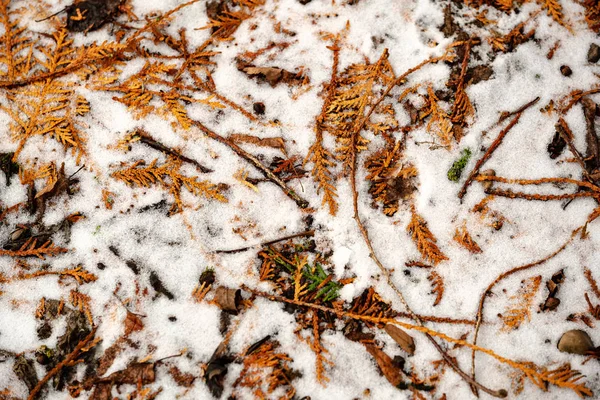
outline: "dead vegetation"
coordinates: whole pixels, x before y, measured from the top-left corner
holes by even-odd
[[[8,116],[13,152],[0,154],[0,166],[8,185],[21,185],[27,192],[26,202],[0,205],[0,222],[10,227],[10,237],[3,239],[0,257],[14,264],[0,273],[0,289],[26,280],[57,279],[63,297],[55,299],[40,298],[36,312],[38,339],[48,339],[59,318],[65,327],[54,348],[43,346],[16,355],[0,349],[0,356],[13,360],[13,373],[28,389],[28,399],[39,398],[51,390],[98,400],[113,398],[115,387],[131,386],[127,399],[153,399],[162,392],[160,377],[170,374],[184,394],[204,384],[215,398],[226,392],[233,398],[249,393],[254,398],[296,399],[303,395],[296,382],[307,371],[296,371],[290,349],[270,335],[236,353],[229,344],[239,325],[261,297],[278,303],[293,316],[295,340],[313,353],[315,381],[326,387],[338,366],[330,335],[341,332],[346,340],[360,344],[392,387],[411,392],[414,398],[439,398],[438,384],[451,369],[473,389],[502,399],[508,390],[488,388],[476,375],[475,353],[482,353],[513,370],[513,391],[520,394],[526,381],[544,391],[555,385],[583,397],[594,395],[572,363],[538,365],[523,358],[515,361],[476,343],[484,320],[484,304],[494,288],[511,275],[527,271],[520,287],[511,288],[508,308],[491,325],[508,335],[529,323],[544,281],[549,293],[539,310],[551,311],[559,307],[558,288],[564,277],[544,277],[537,267],[553,259],[573,242],[588,238],[588,229],[600,215],[600,156],[594,118],[600,113],[591,96],[600,90],[596,87],[575,90],[545,107],[549,118],[554,118],[556,133],[546,149],[553,160],[568,149],[583,177],[510,178],[481,170],[526,112],[533,113],[540,96],[513,111],[499,110],[497,136],[482,149],[456,195],[462,201],[470,187],[481,183],[487,196],[466,213],[494,219],[492,226],[499,231],[505,219],[488,204],[502,196],[521,208],[528,201],[594,200],[595,208],[556,251],[534,262],[506,269],[481,294],[474,320],[422,314],[406,300],[393,270],[382,262],[371,234],[379,222],[367,217],[365,195],[397,228],[397,234],[412,242],[417,260],[406,263],[405,275],[424,273],[420,290],[438,311],[452,291],[445,268],[453,253],[418,199],[421,174],[406,148],[419,144],[413,135],[420,129],[432,138],[431,149],[455,153],[478,115],[477,104],[469,97],[468,88],[492,77],[491,66],[479,64],[484,47],[489,45],[491,61],[499,53],[509,53],[536,36],[530,22],[544,14],[572,33],[575,25],[558,0],[536,0],[539,10],[512,28],[500,33],[486,16],[490,6],[503,13],[514,12],[530,1],[494,0],[462,1],[488,35],[479,39],[451,20],[460,15],[456,4],[447,5],[443,33],[455,40],[438,56],[431,56],[398,75],[387,48],[375,58],[347,64],[343,57],[356,50],[343,33],[322,35],[331,54],[331,72],[321,91],[322,105],[314,120],[314,137],[307,154],[288,153],[291,140],[286,136],[262,137],[247,133],[219,134],[197,115],[233,113],[255,128],[281,124],[266,119],[264,106],[250,108],[225,96],[216,85],[218,43],[234,41],[236,31],[268,6],[263,0],[222,0],[206,4],[208,24],[199,28],[210,32],[205,42],[192,45],[186,28],[173,32],[168,25],[197,0],[182,2],[163,14],[136,17],[127,1],[81,1],[65,8],[66,15],[52,16],[47,33],[32,30],[25,16],[30,11],[24,1],[0,0],[0,23],[5,29],[0,41],[0,89],[5,99],[0,108]],[[228,288],[214,269],[205,268],[190,296],[194,305],[220,308],[223,339],[209,360],[196,360],[200,370],[184,371],[169,357],[153,361],[155,348],[142,349],[134,335],[145,330],[144,316],[130,310],[151,292],[173,301],[174,296],[155,271],[147,271],[130,259],[125,262],[135,277],[135,292],[124,302],[119,297],[120,282],[112,294],[125,309],[122,334],[109,346],[100,346],[99,327],[108,322],[97,316],[91,287],[101,276],[104,266],[94,273],[83,265],[55,266],[75,253],[71,245],[71,227],[86,217],[80,213],[69,214],[56,224],[46,225],[46,213],[68,203],[79,190],[75,168],[68,176],[65,165],[29,157],[33,151],[44,152],[55,141],[68,165],[80,165],[100,183],[103,211],[112,212],[118,196],[108,188],[121,181],[143,198],[149,188],[161,188],[166,199],[139,212],[167,207],[169,219],[180,217],[193,239],[194,229],[186,217],[215,201],[226,203],[234,187],[213,181],[210,174],[226,166],[215,154],[209,167],[140,129],[126,133],[108,148],[130,161],[111,164],[109,174],[102,175],[90,156],[88,126],[93,94],[101,94],[124,106],[135,120],[165,119],[183,141],[201,134],[255,168],[249,172],[241,165],[232,178],[259,196],[262,182],[272,183],[311,218],[305,231],[257,244],[246,286]],[[393,299],[382,297],[373,283],[349,300],[340,293],[358,277],[336,271],[331,255],[316,243],[327,233],[311,226],[316,209],[291,185],[297,180],[315,186],[330,216],[351,216],[382,279],[375,284],[390,286]],[[266,54],[284,52],[289,42],[273,42],[263,48],[239,51],[235,66],[240,76],[265,90],[284,87],[298,95],[311,89],[310,66],[299,65],[294,70],[256,61]],[[600,318],[600,291],[591,269],[573,272],[588,281],[590,291],[582,294],[580,307],[567,320],[594,328]],[[396,349],[379,339],[384,331],[404,354],[419,354],[413,334],[422,334],[442,358],[432,363],[433,374],[422,372],[412,358],[390,355]],[[475,223],[453,219],[454,246],[475,257],[486,254],[486,242],[480,242]],[[581,103],[586,123],[586,152],[578,150],[576,136],[565,119],[566,112]],[[113,41],[76,46],[73,32],[90,32],[114,23]],[[434,64],[446,65],[451,72],[442,88],[418,75]],[[583,1],[585,23],[594,32],[600,31],[600,9],[595,1]],[[456,338],[443,332],[443,323],[466,327],[475,335]],[[107,373],[124,350],[137,354],[124,368]],[[471,374],[465,372],[455,353],[472,350]],[[448,179],[458,183],[471,154],[461,160]],[[277,158],[253,154],[243,146],[278,152]],[[0,398],[14,399],[12,387],[0,388]],[[141,143],[156,157],[138,158]],[[212,253],[239,253],[254,249],[249,246]],[[239,365],[235,379],[227,376],[232,363]],[[35,361],[46,369],[41,379],[36,373]],[[399,112],[406,112],[409,122],[402,125]],[[279,24],[277,34],[293,35]],[[122,259],[116,247],[108,247],[117,259]],[[235,233],[246,240],[242,227]],[[127,63],[138,63],[133,72]],[[252,177],[257,170],[264,178]]]

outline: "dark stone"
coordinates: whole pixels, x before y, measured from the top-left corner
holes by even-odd
[[[587,54],[587,58],[588,62],[593,63],[597,63],[600,59],[600,46],[599,46],[594,43],[592,43],[589,49]]]
[[[563,76],[568,77],[572,75],[572,71],[570,67],[566,65],[562,65],[560,68],[560,71]]]
[[[260,102],[257,102],[253,104],[253,109],[255,114],[258,115],[264,115],[265,111],[265,107],[264,103]]]

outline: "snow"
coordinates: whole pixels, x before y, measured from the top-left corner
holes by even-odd
[[[64,319],[55,323],[51,339],[37,340],[35,310],[41,298],[68,299],[69,292],[76,289],[91,297],[91,309],[102,341],[96,349],[99,355],[123,334],[124,302],[129,310],[143,315],[144,330],[130,335],[140,348],[123,350],[106,375],[126,367],[129,362],[151,356],[152,361],[186,350],[188,355],[168,361],[197,376],[223,338],[218,305],[206,300],[197,304],[191,294],[206,267],[216,269],[216,286],[250,287],[271,292],[273,285],[258,281],[258,244],[306,230],[303,211],[272,183],[258,183],[258,193],[238,182],[233,175],[243,167],[254,179],[263,176],[224,145],[211,140],[194,128],[186,132],[173,128],[171,119],[155,114],[139,120],[110,93],[80,87],[76,89],[90,101],[91,111],[85,118],[88,153],[78,177],[77,194],[54,198],[41,221],[49,226],[78,211],[86,217],[73,225],[65,255],[29,261],[35,270],[45,266],[54,271],[79,265],[98,276],[98,281],[84,285],[52,275],[0,285],[0,350],[31,355],[42,343],[52,347],[64,328]],[[568,149],[556,160],[549,159],[546,148],[553,135],[557,117],[539,111],[576,89],[585,90],[597,86],[600,66],[587,63],[588,46],[600,39],[581,22],[583,9],[573,1],[561,1],[576,33],[572,34],[541,12],[524,29],[536,29],[535,38],[492,60],[493,78],[466,88],[477,113],[460,144],[449,150],[416,143],[434,140],[423,125],[411,133],[404,155],[418,170],[415,210],[426,220],[447,260],[435,268],[445,281],[444,299],[434,307],[427,270],[404,267],[421,256],[405,229],[411,217],[408,202],[391,219],[372,206],[360,158],[358,184],[360,214],[380,261],[391,270],[391,279],[417,314],[473,320],[483,291],[499,274],[554,253],[570,236],[573,230],[583,225],[597,204],[590,199],[578,199],[564,209],[562,202],[535,202],[497,197],[489,206],[506,218],[501,231],[470,210],[486,196],[480,184],[474,181],[462,202],[456,197],[462,182],[505,125],[494,126],[501,111],[512,111],[539,96],[539,103],[527,110],[484,166],[505,178],[582,177],[578,164],[569,161]],[[339,71],[353,63],[377,60],[385,47],[396,76],[432,56],[440,56],[452,41],[439,31],[446,3],[429,0],[362,0],[353,6],[344,1],[313,1],[304,6],[295,0],[269,0],[234,33],[232,41],[217,42],[213,79],[219,93],[250,111],[254,102],[264,102],[266,111],[256,124],[231,108],[219,113],[199,103],[188,106],[189,115],[225,137],[235,133],[284,138],[288,155],[303,158],[314,141],[315,120],[321,109],[324,85],[330,80],[332,57],[321,34],[344,32]],[[600,393],[600,375],[595,361],[559,352],[555,344],[567,329],[585,329],[598,346],[600,334],[580,323],[566,321],[570,313],[587,311],[583,293],[591,291],[582,271],[586,266],[600,279],[600,229],[597,221],[587,225],[588,239],[577,238],[559,254],[537,268],[505,278],[488,297],[478,344],[509,358],[556,366],[568,362],[583,373],[590,389]],[[314,351],[296,335],[296,319],[279,303],[256,297],[251,306],[232,322],[231,352],[240,353],[267,334],[278,341],[302,376],[292,382],[300,398],[325,399],[411,399],[411,392],[396,389],[382,376],[363,346],[330,329],[321,336],[333,366],[327,368],[328,384],[316,383]],[[407,311],[374,262],[355,222],[351,186],[343,176],[337,180],[339,211],[334,218],[322,204],[315,182],[309,177],[288,181],[288,185],[311,204],[317,247],[324,253],[331,252],[330,267],[336,279],[355,278],[340,290],[340,299],[347,303],[371,286],[398,311]],[[201,175],[193,166],[182,165],[181,173],[229,185],[226,204],[183,194],[184,212],[166,216],[173,197],[160,187],[131,187],[110,177],[114,171],[137,160],[165,162],[165,155],[147,146],[134,144],[127,153],[116,148],[117,141],[141,127],[155,139],[215,171]],[[272,42],[289,42],[289,47],[264,53],[253,63],[296,71],[301,67],[311,80],[309,89],[256,82],[237,69],[235,58],[245,51],[257,51]],[[515,331],[503,332],[498,314],[504,312],[523,279],[541,274],[543,282],[534,302],[531,320]],[[67,177],[79,169],[74,157],[53,139],[38,137],[28,140],[18,160],[26,165],[64,162]],[[376,329],[376,338],[390,356],[401,355],[420,377],[434,374],[431,362],[441,357],[423,335],[413,332],[418,351],[410,358],[383,332]],[[177,13],[167,31],[174,33],[184,26],[191,48],[204,43],[211,31],[198,29],[206,24],[205,2],[199,2]],[[158,367],[156,388],[164,388],[157,399],[205,399],[212,398],[202,378],[188,391],[174,384],[164,365]],[[510,369],[478,353],[477,374],[483,384],[494,389],[510,387]],[[409,77],[409,83],[443,89],[451,71],[447,64],[428,65]],[[446,393],[448,400],[474,398],[468,385],[449,369],[438,384],[436,398]],[[497,30],[506,33],[540,8],[532,1],[517,13],[505,14],[489,7],[488,18],[498,20]],[[561,306],[553,312],[536,312],[548,294],[544,283],[561,268],[567,276],[559,291]],[[0,173],[0,208],[27,201],[27,191],[14,176],[10,186]],[[0,361],[0,390],[7,388],[23,399],[28,389],[12,372],[13,360]],[[168,11],[182,2],[175,0],[130,0],[137,16]],[[565,115],[579,149],[585,149],[585,122],[580,104]],[[551,387],[547,394],[527,382],[521,398],[576,399],[576,393]],[[458,185],[446,179],[447,170],[467,146],[474,151]],[[0,220],[0,239],[4,242],[17,225],[35,220],[23,209]],[[483,252],[473,255],[452,240],[456,228],[464,222]],[[18,148],[9,131],[10,116],[0,111],[0,152],[10,152]],[[110,25],[97,31],[73,36],[78,44],[113,39]],[[455,338],[474,330],[471,325],[427,324]],[[153,270],[174,297],[156,296],[148,280]],[[0,256],[0,274],[9,277],[20,272],[13,259]],[[229,366],[223,398],[227,398],[242,366],[234,363]],[[470,350],[463,348],[450,351],[464,370],[470,372]],[[524,192],[565,193],[565,187],[523,187]],[[64,0],[47,0],[44,8],[52,14],[69,4]],[[248,152],[271,158],[276,151],[244,144]],[[476,50],[481,63],[487,63],[491,46],[485,42]],[[132,60],[123,68],[125,75],[137,72],[144,62]],[[113,209],[104,208],[102,190],[114,192]],[[394,104],[401,125],[411,121],[400,104]],[[274,20],[296,35],[274,32]],[[561,44],[551,61],[545,56],[557,40]],[[567,78],[559,72],[560,65],[569,65],[574,74]],[[145,212],[140,211],[166,199],[168,206]],[[141,267],[138,276],[125,264],[130,259]],[[215,252],[248,246],[249,250],[231,254]],[[68,398],[65,394],[51,390],[48,399]],[[30,29],[41,30],[44,24],[27,20]],[[415,106],[424,100],[420,95],[409,95]],[[46,373],[42,365],[35,366],[40,377]],[[391,92],[396,99],[406,86]],[[253,398],[248,389],[241,398]],[[475,12],[464,6],[463,15]],[[600,102],[600,94],[589,97]]]

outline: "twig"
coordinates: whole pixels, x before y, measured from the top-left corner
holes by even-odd
[[[197,161],[187,157],[176,151],[155,140],[148,134],[142,130],[137,130],[140,137],[140,142],[141,142],[155,149],[163,152],[170,155],[178,158],[183,161],[191,164],[197,167],[200,171],[204,173],[208,173],[212,172],[212,170],[202,165]]]
[[[496,149],[502,142],[507,133],[516,125],[520,118],[523,112],[529,107],[535,104],[539,99],[539,97],[528,103],[519,109],[520,111],[516,112],[516,115],[504,129],[499,133],[497,137],[492,143],[483,156],[477,162],[474,168],[465,182],[462,187],[458,194],[459,199],[462,199],[466,193],[468,187],[473,180],[478,174],[481,167],[491,156]]]
[[[560,136],[564,139],[577,162],[581,167],[586,180],[591,180],[584,161],[582,156],[576,148],[573,142],[574,138],[573,134],[565,120],[561,117],[556,125],[556,129]]]
[[[282,241],[299,237],[310,237],[314,236],[314,230],[309,230],[302,232],[298,233],[289,235],[273,240],[253,245],[248,246],[241,248],[229,250],[216,250],[215,253],[229,254],[234,253],[242,252],[254,247],[261,247],[266,246]]]
[[[536,97],[535,99],[527,103],[516,110],[511,112],[503,112],[498,120],[497,125],[501,123],[508,118],[513,115],[522,113],[524,111],[528,108],[536,103],[540,100],[540,97]]]
[[[208,136],[212,139],[217,141],[227,146],[237,154],[253,165],[262,172],[265,177],[282,189],[285,194],[289,197],[302,209],[307,208],[309,205],[308,201],[299,196],[294,190],[287,186],[285,182],[275,175],[269,168],[264,165],[257,158],[229,140],[219,135],[208,128],[198,121],[192,121],[192,123]]]
[[[514,199],[519,198],[527,200],[547,201],[560,200],[580,198],[586,197],[590,197],[594,198],[598,200],[600,198],[600,194],[596,192],[580,192],[556,195],[549,194],[545,195],[541,194],[532,194],[520,192],[515,192],[508,190],[494,189],[490,189],[485,192],[489,195],[506,197]]]
[[[428,330],[424,326],[422,321],[412,310],[405,299],[402,293],[394,283],[387,268],[380,261],[375,252],[369,237],[368,231],[361,221],[358,206],[358,194],[356,182],[357,156],[357,150],[351,152],[350,168],[351,168],[349,177],[352,191],[353,201],[354,218],[369,250],[370,256],[379,268],[384,276],[388,284],[396,294],[413,320],[423,329]],[[506,390],[501,390],[495,391],[484,386],[477,382],[460,369],[456,363],[441,347],[428,331],[424,331],[426,336],[450,367],[464,380],[471,385],[479,388],[485,392],[495,397],[502,398],[506,397]],[[360,131],[374,110],[393,86],[389,86],[382,96],[371,108],[361,123],[355,126],[351,133],[352,148],[356,149],[356,143]],[[400,78],[393,82],[402,82]],[[401,78],[405,77],[409,73],[405,73]],[[414,67],[410,72],[416,70]],[[425,62],[419,65],[423,65],[427,62]]]
[[[481,325],[483,322],[483,310],[487,296],[498,283],[508,277],[518,272],[524,271],[544,263],[553,258],[563,251],[576,235],[582,228],[580,227],[572,232],[568,240],[558,249],[549,255],[537,261],[514,268],[498,276],[485,290],[482,294],[480,300],[477,312],[473,345],[476,345]],[[475,379],[475,350],[473,350],[471,360],[472,372],[471,376]]]
[[[598,138],[596,134],[595,125],[596,110],[597,108],[596,103],[585,97],[582,102],[586,124],[586,139],[587,145],[586,158],[591,159],[594,168],[600,167],[600,153],[599,149]]]
[[[78,343],[74,350],[70,353],[59,363],[42,378],[36,385],[30,393],[27,400],[34,400],[39,392],[50,379],[62,370],[66,366],[74,360],[80,355],[81,351],[88,343],[94,337],[96,330],[95,326],[90,333],[82,340]]]

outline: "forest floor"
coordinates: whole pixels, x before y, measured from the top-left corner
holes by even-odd
[[[293,399],[297,400],[526,398],[571,399],[600,394],[600,221],[600,148],[596,123],[600,113],[600,4],[593,0],[212,0],[0,0],[0,395],[0,399]]]

